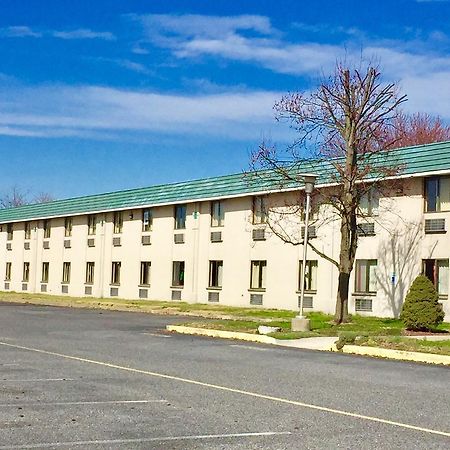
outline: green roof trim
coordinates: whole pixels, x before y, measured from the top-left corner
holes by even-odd
[[[301,184],[291,183],[287,185],[266,171],[267,176],[256,177],[248,176],[242,173],[182,182],[86,196],[53,201],[51,202],[4,209],[0,209],[0,223],[14,222],[92,213],[187,202],[237,196],[242,196],[286,189],[302,188]],[[403,168],[400,176],[411,176],[442,171],[450,171],[450,141],[396,149],[382,154],[378,154],[374,159],[374,167],[378,164],[385,165],[399,166]],[[318,175],[317,185],[330,183],[334,170],[330,161],[322,161],[306,160],[296,165],[295,169],[303,173],[314,173]]]

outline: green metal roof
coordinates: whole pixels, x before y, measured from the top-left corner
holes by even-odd
[[[0,223],[14,222],[53,217],[58,217],[97,212],[103,212],[137,207],[162,205],[236,196],[242,196],[283,189],[303,188],[301,184],[291,183],[287,185],[270,172],[264,172],[262,176],[255,177],[247,176],[242,173],[203,179],[114,192],[67,199],[6,209],[0,209]],[[401,175],[411,176],[442,171],[450,171],[450,141],[417,146],[400,148],[383,154],[378,154],[374,160],[374,166],[385,165],[399,166],[403,167]],[[302,173],[314,173],[318,175],[317,185],[330,183],[335,170],[330,161],[318,161],[308,160],[296,165],[295,170]]]

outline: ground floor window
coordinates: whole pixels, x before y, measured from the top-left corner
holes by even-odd
[[[185,276],[185,262],[183,261],[173,261],[172,285],[172,286],[177,287],[182,287],[184,286]]]
[[[377,289],[376,271],[377,265],[377,260],[373,259],[368,260],[356,260],[356,264],[355,269],[356,269],[355,280],[355,292],[362,293],[376,293]]]
[[[30,271],[30,263],[28,262],[24,262],[23,267],[23,282],[27,282],[29,281]]]
[[[150,285],[150,280],[151,262],[147,261],[143,261],[141,262],[140,273],[140,285]]]
[[[116,285],[120,284],[120,276],[121,266],[121,262],[112,262],[111,280],[111,284],[115,284]]]
[[[93,284],[94,282],[95,266],[95,262],[87,262],[86,265],[86,283],[89,284]]]
[[[266,275],[267,261],[263,260],[256,260],[251,262],[251,272],[250,289],[266,289]]]
[[[306,261],[304,277],[304,289],[307,291],[317,291],[317,276],[318,260],[309,260]],[[302,260],[299,263],[299,277],[298,290],[301,291],[301,284]]]
[[[70,283],[70,277],[71,267],[71,263],[69,262],[64,262],[63,265],[63,272],[62,283]]]
[[[11,262],[7,262],[6,264],[5,277],[5,281],[9,281],[11,280],[12,264]]]
[[[49,262],[43,262],[42,265],[42,269],[41,282],[46,283],[48,283],[49,279]]]
[[[433,283],[439,295],[446,296],[448,295],[449,275],[449,259],[427,259],[423,261],[423,272]]]
[[[222,287],[223,261],[216,260],[212,260],[210,261],[209,270],[209,287],[220,288]]]

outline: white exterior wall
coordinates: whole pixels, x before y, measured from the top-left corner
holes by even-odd
[[[152,207],[153,224],[151,233],[142,233],[142,209],[123,211],[123,229],[120,235],[113,235],[113,212],[97,214],[97,227],[95,236],[88,236],[88,215],[73,216],[73,229],[71,238],[64,238],[64,218],[51,219],[50,249],[43,249],[43,221],[31,221],[30,251],[24,249],[24,223],[15,223],[13,241],[7,241],[6,224],[1,227],[0,242],[0,288],[6,288],[3,280],[6,262],[12,262],[12,276],[9,282],[9,291],[22,291],[22,273],[24,260],[30,262],[31,272],[26,292],[41,292],[41,278],[42,262],[50,262],[50,272],[47,293],[62,295],[62,262],[71,262],[71,277],[67,294],[73,296],[85,296],[86,261],[95,261],[95,281],[91,288],[94,297],[109,297],[111,293],[111,265],[113,261],[121,261],[121,280],[117,296],[127,299],[139,299],[139,283],[141,261],[151,261],[151,284],[148,288],[148,299],[171,300],[172,293],[172,266],[172,261],[185,261],[185,283],[180,296],[183,301],[207,303],[209,291],[219,291],[220,303],[235,306],[250,306],[250,261],[255,260],[267,260],[266,291],[260,292],[263,296],[263,308],[298,309],[298,272],[303,248],[285,243],[266,228],[266,241],[252,241],[252,230],[257,226],[252,224],[252,196],[223,199],[225,218],[223,227],[211,227],[210,201],[187,203],[186,230],[174,230],[174,205]],[[376,295],[365,294],[362,298],[372,298],[372,311],[364,314],[389,317],[398,315],[404,298],[413,280],[421,271],[422,259],[450,257],[450,233],[426,235],[423,230],[424,218],[445,218],[448,227],[450,213],[424,213],[423,178],[405,180],[402,193],[396,193],[380,199],[380,214],[374,217],[376,236],[360,238],[356,259],[376,259],[378,287]],[[338,273],[334,265],[308,250],[308,260],[318,260],[317,292],[305,294],[313,297],[313,309],[330,313],[334,312]],[[318,227],[314,244],[320,250],[337,260],[339,256],[339,222],[332,222]],[[208,289],[209,260],[223,260],[223,281],[221,290]],[[270,203],[282,206],[291,194],[271,194]],[[350,280],[351,292],[348,311],[355,314],[354,271]],[[222,242],[211,243],[210,231],[222,231]],[[174,244],[174,233],[185,233],[185,244]],[[141,245],[142,234],[151,234],[151,245]],[[450,300],[442,300],[448,321],[450,314]],[[113,246],[113,237],[121,237],[121,246]],[[87,238],[95,238],[95,247],[88,247]],[[64,248],[64,239],[70,239],[72,248]],[[7,242],[12,243],[12,250],[5,249]]]

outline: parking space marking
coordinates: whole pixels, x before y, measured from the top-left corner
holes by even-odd
[[[49,351],[41,349],[1,342],[0,345],[33,352],[96,365],[139,374],[146,375],[158,378],[186,383],[189,384],[242,395],[300,407],[352,418],[389,425],[405,429],[417,431],[441,436],[450,437],[450,432],[427,428],[372,416],[369,416],[351,412],[298,401],[285,398],[272,396],[230,387],[203,382],[196,380],[140,369],[115,364],[106,362]]]
[[[1,450],[25,449],[42,448],[47,448],[73,446],[100,445],[123,444],[127,444],[153,442],[182,441],[185,440],[201,440],[216,439],[239,438],[264,437],[283,435],[290,435],[293,433],[285,431],[287,432],[264,432],[221,434],[199,435],[174,436],[128,439],[100,440],[73,441],[69,442],[62,442],[48,443],[13,446],[0,446]]]
[[[38,378],[34,379],[4,379],[0,380],[1,383],[12,382],[47,382],[68,381],[75,381],[75,379],[69,378]]]
[[[265,352],[270,351],[273,349],[262,348],[245,345],[239,344],[231,344],[228,346],[233,347],[234,347],[251,350],[260,351]]]
[[[147,332],[143,332],[140,334],[143,334],[155,337],[167,338],[171,338],[173,336],[169,335],[166,335],[154,333]]]
[[[113,404],[137,404],[160,403],[167,403],[167,400],[157,399],[146,399],[144,400],[121,400],[99,401],[83,401],[61,402],[38,402],[20,403],[16,403],[0,404],[0,408],[20,406],[20,407],[47,406],[69,406],[90,405]]]

